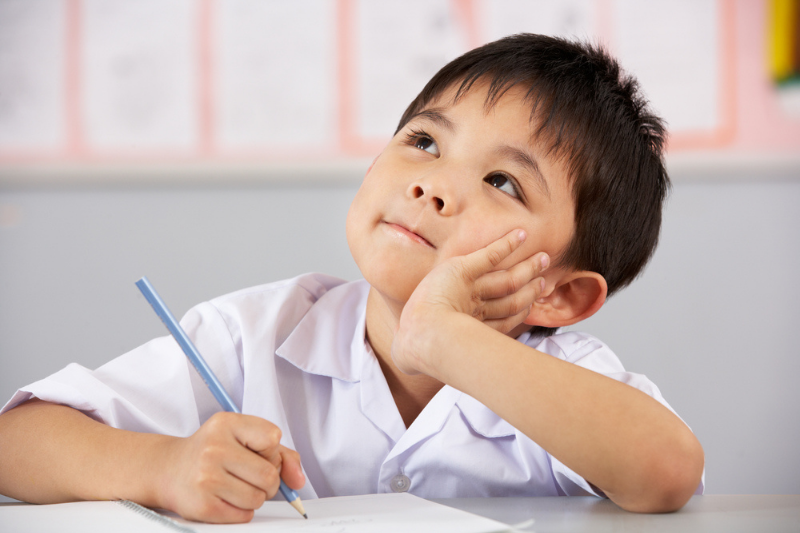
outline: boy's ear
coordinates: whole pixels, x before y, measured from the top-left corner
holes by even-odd
[[[597,273],[589,271],[575,271],[566,274],[557,280],[554,287],[548,292],[546,287],[544,295],[534,303],[528,316],[525,320],[526,324],[553,328],[571,325],[588,318],[598,311],[605,302],[607,294],[607,284],[603,276]]]

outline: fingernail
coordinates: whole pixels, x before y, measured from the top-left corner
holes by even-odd
[[[520,241],[520,242],[524,242],[527,236],[526,232],[524,230],[520,230],[518,233],[518,237]]]
[[[544,292],[546,287],[546,283],[543,277],[540,282],[541,292]]]
[[[542,270],[543,270],[547,269],[550,263],[550,259],[548,255],[544,254],[541,259],[541,266]]]

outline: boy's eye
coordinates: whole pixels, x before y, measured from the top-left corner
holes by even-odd
[[[506,176],[502,174],[493,174],[485,178],[485,181],[491,186],[499,189],[515,198],[520,199],[520,195],[514,182]]]
[[[407,135],[407,143],[419,149],[427,152],[435,156],[440,156],[438,146],[432,137],[421,131],[413,131]]]
[[[416,140],[415,146],[420,149],[427,151],[430,153],[439,153],[435,143],[432,139],[425,137],[421,137]]]

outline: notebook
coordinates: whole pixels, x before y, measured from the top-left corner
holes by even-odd
[[[303,501],[309,520],[305,519],[284,501],[268,501],[257,511],[252,521],[246,524],[204,524],[185,520],[173,513],[165,511],[155,512],[130,502],[82,502],[48,505],[20,505],[0,506],[0,529],[4,532],[49,533],[53,531],[89,533],[97,532],[110,533],[146,532],[163,533],[244,532],[349,533],[425,533],[487,533],[513,531],[513,527],[493,520],[429,501],[406,493],[338,497]]]

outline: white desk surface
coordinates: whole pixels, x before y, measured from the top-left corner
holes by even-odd
[[[666,514],[637,514],[623,511],[612,502],[591,497],[495,498],[438,499],[432,500],[509,524],[519,523],[532,518],[536,520],[531,529],[537,533],[612,533],[627,532],[734,533],[738,532],[759,533],[800,532],[800,495],[706,495],[693,497],[679,512]]]
[[[693,497],[685,507],[676,513],[653,515],[629,513],[622,510],[610,501],[589,497],[497,498],[433,499],[433,501],[510,524],[520,523],[532,518],[536,521],[527,531],[538,533],[607,533],[631,532],[730,533],[744,532],[751,533],[767,533],[800,532],[800,495],[707,495]],[[0,532],[4,531],[3,524],[3,507],[29,504],[10,502],[0,504]]]

